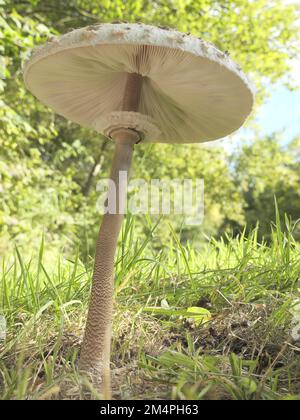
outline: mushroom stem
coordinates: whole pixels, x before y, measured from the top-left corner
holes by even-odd
[[[95,388],[104,392],[109,396],[110,385],[109,382],[110,349],[112,322],[113,299],[114,283],[114,258],[119,234],[124,215],[124,204],[126,200],[127,187],[126,182],[120,182],[120,172],[124,171],[127,175],[130,168],[134,145],[138,140],[138,133],[129,129],[122,129],[114,134],[114,139],[116,143],[115,150],[110,177],[108,192],[108,205],[115,204],[115,212],[110,208],[103,218],[96,245],[96,250],[90,302],[83,342],[80,355],[79,368],[81,372],[88,374]]]
[[[139,106],[141,92],[143,77],[141,74],[135,73],[128,73],[127,78],[123,99],[123,105],[122,110],[125,111],[138,111],[138,104]]]
[[[96,389],[102,392],[106,398],[110,399],[110,350],[112,322],[114,280],[114,258],[119,234],[124,215],[127,189],[127,182],[120,182],[120,173],[125,171],[126,181],[129,172],[134,146],[140,139],[140,134],[129,128],[117,129],[110,134],[116,144],[110,177],[108,192],[108,211],[103,217],[97,241],[91,295],[85,331],[80,355],[79,366],[80,371],[88,375]],[[128,73],[123,100],[123,110],[132,111],[138,111],[142,81],[142,76],[136,73]],[[115,205],[114,212],[109,206],[112,200]]]

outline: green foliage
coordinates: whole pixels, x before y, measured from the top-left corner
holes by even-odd
[[[32,47],[42,43],[51,35],[66,32],[72,28],[100,22],[124,20],[132,22],[138,21],[174,27],[194,34],[215,43],[221,50],[229,50],[231,55],[255,81],[258,87],[258,102],[264,98],[262,86],[267,81],[275,81],[288,74],[290,62],[300,48],[296,25],[297,8],[292,4],[287,5],[282,1],[268,2],[264,0],[253,2],[234,0],[221,2],[212,0],[182,1],[142,1],[138,0],[120,1],[70,0],[66,6],[65,2],[57,0],[41,1],[23,1],[5,0],[0,3],[0,187],[1,194],[0,211],[0,255],[17,243],[25,249],[37,249],[38,239],[43,231],[54,248],[62,246],[71,252],[74,243],[80,243],[82,257],[92,253],[98,225],[98,216],[95,205],[97,200],[96,183],[101,177],[107,177],[112,148],[101,136],[66,121],[41,104],[25,89],[21,73],[22,64]],[[184,242],[193,240],[195,244],[202,244],[205,235],[219,235],[233,228],[237,230],[247,221],[251,226],[261,217],[263,231],[273,206],[273,191],[280,195],[278,201],[280,208],[286,201],[287,184],[275,189],[275,180],[288,171],[290,188],[294,188],[297,177],[296,163],[278,175],[271,158],[269,163],[274,168],[260,182],[264,183],[264,197],[257,191],[251,194],[252,170],[246,171],[247,164],[241,168],[243,157],[236,163],[220,149],[208,149],[201,146],[143,145],[135,149],[135,175],[144,178],[203,177],[205,182],[205,223],[200,229],[193,229],[183,226],[180,218],[170,219]],[[290,209],[284,206],[284,210],[291,211],[298,198],[297,192],[290,190]],[[160,235],[157,244],[161,244],[166,232],[166,227],[159,227]],[[145,221],[141,217],[138,230],[145,233]],[[238,167],[241,174],[232,173],[232,166]],[[236,187],[242,178],[243,188]],[[296,209],[292,215],[296,219]]]
[[[38,20],[21,16],[14,8],[9,14],[6,7],[1,13],[0,23],[1,43],[2,48],[0,52],[5,66],[4,77],[1,81],[2,93],[0,112],[1,121],[0,130],[0,186],[1,192],[0,215],[0,252],[6,250],[12,239],[17,243],[26,246],[30,241],[32,249],[38,246],[38,238],[44,229],[56,248],[61,244],[62,235],[67,234],[74,239],[81,227],[86,225],[84,212],[85,200],[82,196],[82,187],[80,182],[84,183],[87,175],[85,169],[93,160],[91,156],[93,148],[92,141],[88,149],[83,145],[82,139],[94,137],[93,133],[86,134],[84,130],[75,128],[74,137],[71,127],[44,107],[27,92],[23,83],[21,70],[22,62],[32,47],[44,41],[51,33],[55,33],[54,29],[50,29]],[[83,212],[77,212],[82,206]],[[69,244],[65,239],[66,248]]]
[[[205,191],[204,195],[205,213],[204,224],[200,226],[189,226],[184,224],[181,216],[172,215],[169,218],[164,215],[164,220],[169,220],[173,224],[175,229],[181,231],[181,240],[192,240],[196,243],[203,242],[204,234],[208,235],[217,234],[229,228],[234,224],[242,225],[244,222],[243,207],[243,198],[241,192],[236,188],[235,181],[229,167],[229,155],[219,148],[209,148],[199,145],[166,145],[154,144],[150,146],[144,146],[135,149],[133,177],[142,178],[149,182],[153,179],[171,180],[198,179],[203,179]]]
[[[286,146],[281,145],[277,139],[274,137],[260,140],[250,145],[245,146],[236,160],[236,183],[240,188],[244,196],[245,210],[245,217],[249,227],[254,227],[259,220],[261,234],[266,236],[268,229],[269,221],[274,219],[275,215],[273,206],[270,205],[276,195],[279,208],[284,213],[288,214],[293,222],[297,224],[300,212],[300,164],[296,151],[299,145],[299,138],[294,140],[290,145]],[[295,234],[298,239],[298,228]]]

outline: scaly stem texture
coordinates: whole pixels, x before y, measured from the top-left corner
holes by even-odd
[[[114,182],[110,182],[108,192],[108,203],[111,203],[115,194],[116,196],[116,214],[107,213],[103,216],[103,220],[100,229],[96,246],[96,251],[90,303],[89,308],[85,332],[80,357],[79,367],[81,371],[89,374],[95,387],[100,388],[104,375],[109,376],[111,329],[113,304],[114,278],[114,258],[119,234],[124,215],[120,208],[125,201],[127,188],[123,183],[119,184],[119,172],[124,171],[128,174],[131,162],[134,144],[137,140],[137,136],[135,132],[128,130],[122,130],[115,134],[116,145],[110,178]]]

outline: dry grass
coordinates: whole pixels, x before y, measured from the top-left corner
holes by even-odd
[[[168,383],[158,378],[148,366],[143,365],[144,358],[158,358],[171,350],[189,355],[189,338],[193,346],[193,353],[203,357],[211,356],[220,359],[219,367],[220,373],[229,378],[232,376],[229,358],[232,352],[245,361],[257,360],[253,375],[262,381],[270,369],[279,370],[294,365],[300,353],[299,343],[293,343],[287,329],[281,326],[274,330],[271,315],[275,309],[266,304],[244,304],[236,303],[217,314],[206,324],[198,325],[192,320],[177,320],[167,326],[160,318],[118,309],[115,314],[112,362],[112,399],[170,399],[174,390],[173,379]],[[80,348],[83,324],[72,323],[64,331],[62,335],[58,335],[50,326],[50,320],[44,320],[43,332],[48,331],[48,335],[38,342],[25,336],[23,342],[16,343],[4,357],[6,369],[15,371],[21,376],[28,374],[27,396],[39,399],[79,399],[86,398],[81,389],[81,378],[77,375],[75,367]],[[231,397],[218,382],[206,395],[207,399],[226,399]],[[203,389],[207,382],[207,378],[197,384],[187,382],[183,388],[188,395],[187,387]],[[300,393],[300,381],[293,384],[293,392]],[[96,393],[90,392],[89,398],[97,398]],[[286,384],[284,379],[279,385],[284,388]],[[52,381],[49,381],[49,369],[51,373]]]

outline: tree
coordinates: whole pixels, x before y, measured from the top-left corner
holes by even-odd
[[[283,219],[284,213],[291,217],[292,221],[296,222],[299,218],[300,210],[300,171],[299,160],[293,149],[299,146],[299,138],[295,139],[289,146],[283,146],[275,135],[254,142],[251,144],[243,147],[236,161],[235,174],[236,172],[236,185],[243,193],[245,205],[245,217],[248,228],[254,227],[259,222],[261,235],[266,236],[270,233],[269,226],[271,220],[275,220],[275,211],[274,198],[275,196]]]

